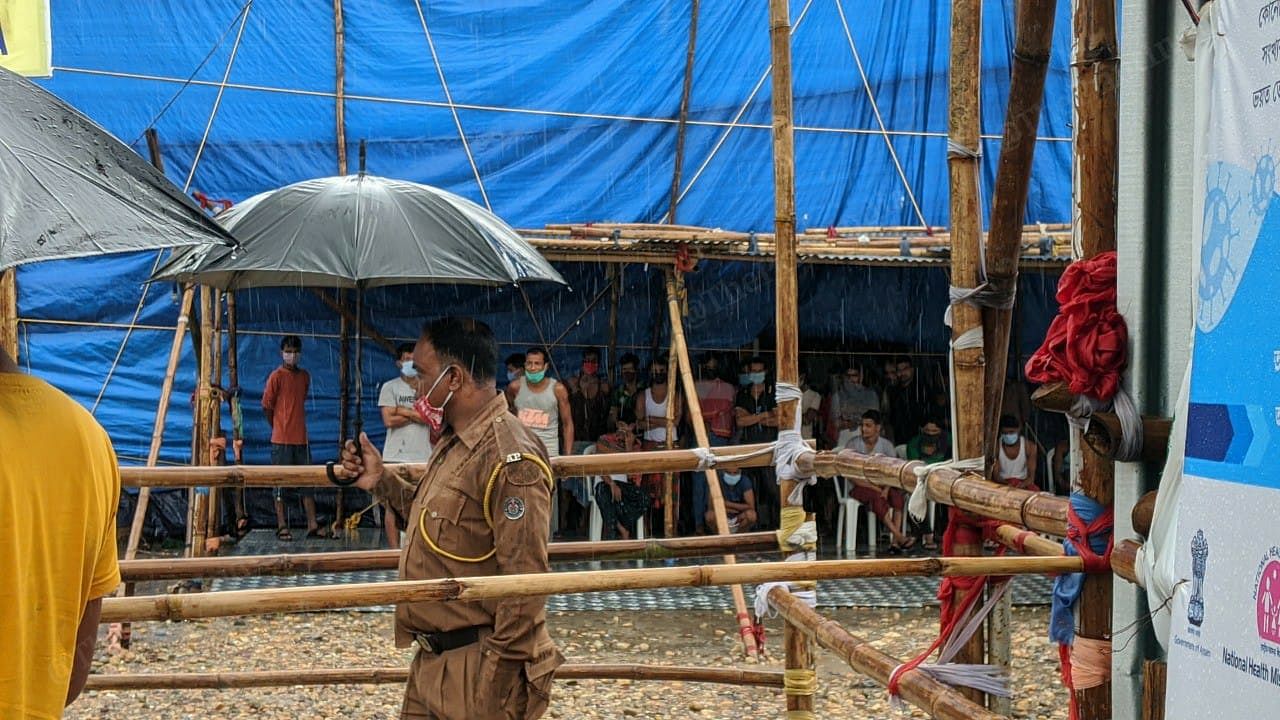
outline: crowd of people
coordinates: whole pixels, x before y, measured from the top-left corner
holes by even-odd
[[[657,351],[646,364],[633,352],[621,354],[611,375],[598,348],[584,348],[571,368],[555,368],[547,348],[535,347],[508,356],[498,380],[512,414],[540,440],[550,458],[568,454],[624,452],[686,447],[695,443],[688,403],[676,379],[669,377],[669,356]],[[952,454],[950,396],[944,372],[937,360],[897,356],[809,355],[801,376],[802,435],[822,449],[842,449],[934,463],[949,460]],[[701,473],[681,473],[674,478],[669,497],[664,474],[615,475],[561,481],[552,525],[560,538],[586,537],[592,503],[600,514],[603,539],[631,538],[639,521],[654,534],[663,526],[665,502],[675,503],[676,534],[715,533],[717,528],[707,480]],[[711,446],[773,442],[780,427],[772,366],[764,357],[711,352],[700,357],[693,372],[706,439]],[[1052,477],[1064,477],[1065,441],[1044,445],[1030,428],[1025,386],[1010,383],[1001,424],[997,479],[1021,488],[1059,490]],[[271,426],[272,461],[280,465],[309,463],[304,406],[311,378],[300,366],[301,339],[289,335],[281,341],[281,363],[267,379],[261,405]],[[378,402],[386,432],[383,454],[389,462],[427,462],[434,439],[413,404],[421,389],[412,362],[413,344],[403,344],[396,349],[396,375],[382,384]],[[771,467],[716,472],[731,531],[776,528],[780,499]],[[903,492],[839,478],[848,494],[876,515],[889,535],[889,552],[936,548],[934,528],[907,517]],[[825,529],[833,527],[839,492],[828,482],[811,489],[807,503]],[[299,494],[309,537],[324,537],[329,530],[317,521],[312,494]],[[398,548],[405,519],[385,507],[382,521],[389,547]],[[281,496],[276,490],[277,535],[284,540],[293,538]],[[1058,468],[1047,467],[1045,449],[1055,451]],[[945,523],[945,508],[938,508],[935,523]]]

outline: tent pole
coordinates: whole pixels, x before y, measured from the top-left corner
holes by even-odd
[[[608,341],[608,379],[611,387],[616,387],[619,362],[617,354],[618,334],[618,316],[621,292],[621,277],[626,265],[610,264],[608,272],[609,281],[611,285],[610,296],[609,330]]]
[[[962,288],[973,288],[980,284],[981,227],[979,189],[981,32],[982,0],[952,0],[951,18],[949,140],[960,149],[948,156],[951,204],[952,285]],[[982,347],[952,350],[952,386],[954,390],[956,458],[984,457],[984,401],[985,365]],[[952,305],[952,342],[968,331],[981,328],[981,314],[978,308],[965,302]],[[980,628],[957,656],[956,662],[978,664],[985,663],[985,633]],[[959,556],[979,556],[984,553],[979,532],[976,540],[956,541],[953,554]],[[964,531],[974,529],[964,513],[950,512],[948,521]],[[983,702],[983,693],[965,689],[964,694],[975,702]],[[961,593],[955,602],[962,602],[967,593]]]
[[[776,353],[778,383],[799,384],[797,256],[795,226],[793,105],[789,5],[788,0],[769,0],[769,12],[772,66],[772,124],[775,203]],[[784,690],[788,716],[812,717],[814,702],[812,691],[816,683],[813,639],[790,627],[786,632],[786,667],[789,674],[802,678],[796,682],[809,690],[792,692],[791,681]],[[780,527],[788,527],[798,512],[807,523],[814,518],[789,502],[796,482],[789,480],[780,482]],[[797,431],[797,400],[786,400],[777,406],[779,431]],[[794,552],[785,541],[780,530],[780,546],[785,558]]]
[[[335,75],[335,96],[336,142],[338,174],[344,176],[348,174],[345,121],[345,38],[343,0],[333,0]]]
[[[212,444],[215,439],[222,437],[221,415],[222,379],[222,304],[223,294],[221,290],[213,289],[212,356],[211,385],[220,389],[216,392],[211,388],[209,403],[210,426],[208,444],[209,464],[225,464],[225,451],[220,459],[214,452]],[[211,551],[216,554],[217,540],[221,535],[219,492],[210,488],[207,504],[207,539],[213,541]]]
[[[199,358],[196,410],[197,414],[196,431],[196,449],[195,464],[205,466],[212,465],[209,442],[212,436],[212,374],[215,354],[213,330],[213,316],[215,312],[213,301],[214,290],[208,285],[200,285],[200,330],[201,344]],[[208,488],[196,488],[194,495],[194,502],[189,508],[189,515],[192,519],[190,556],[200,557],[206,554],[205,542],[208,537]]]
[[[689,420],[699,448],[710,448],[710,443],[694,380],[691,361],[683,328],[683,322],[675,280],[672,274],[668,272],[667,281],[668,307],[671,325],[671,353],[679,360],[679,374],[689,410]],[[716,469],[708,469],[702,478],[694,478],[693,483],[706,482],[708,486],[708,494],[716,519],[716,533],[726,537],[729,533],[727,514]],[[742,587],[735,584],[732,588],[733,601],[745,652],[749,658],[757,655],[758,650]],[[736,557],[732,554],[722,557],[725,564],[736,564]],[[695,527],[699,522],[700,518],[694,517]]]
[[[667,401],[665,409],[665,427],[666,431],[665,444],[667,450],[673,449],[675,433],[675,412],[679,398],[676,389],[675,377],[680,367],[673,347],[668,351],[667,384]],[[675,476],[669,472],[664,475],[663,493],[664,537],[671,538],[676,536],[676,528],[678,517],[676,505]],[[672,283],[671,271],[667,271],[667,282]],[[674,325],[671,329],[674,337]]]
[[[19,357],[17,296],[16,277],[16,268],[8,268],[0,272],[0,348],[17,362]]]
[[[1082,260],[1116,249],[1117,242],[1118,74],[1118,46],[1115,0],[1074,3],[1073,66],[1075,70],[1075,120],[1076,224],[1079,234]],[[1107,642],[1111,639],[1112,597],[1112,578],[1087,576],[1077,607],[1077,636]],[[1071,486],[1107,508],[1113,506],[1115,469],[1114,461],[1091,452],[1079,452],[1078,474]],[[1081,720],[1093,720],[1112,717],[1111,684],[1109,676],[1097,687],[1076,690],[1074,694]],[[1073,427],[1076,447],[1084,447],[1084,440]]]
[[[690,13],[690,21],[685,70],[679,112],[674,159],[673,177],[667,218],[668,224],[675,224],[677,220],[677,208],[679,201],[682,170],[689,106],[692,87],[700,0],[691,0]]]

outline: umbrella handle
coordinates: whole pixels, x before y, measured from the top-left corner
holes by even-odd
[[[330,461],[325,464],[327,478],[332,484],[341,487],[345,487],[350,486],[356,483],[358,479],[357,477],[345,478],[339,478],[334,471],[336,465],[336,461]]]

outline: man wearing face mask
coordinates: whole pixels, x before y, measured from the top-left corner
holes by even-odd
[[[309,373],[298,366],[303,342],[297,335],[287,335],[281,341],[282,364],[269,375],[262,396],[262,406],[271,431],[271,460],[273,465],[306,465],[310,463],[305,407],[310,381]],[[314,489],[303,488],[298,490],[304,509],[309,537],[327,537],[327,532],[317,523]],[[282,488],[276,487],[273,492],[277,523],[277,537],[282,540],[293,540],[287,521]]]
[[[744,481],[741,470],[722,470],[719,474],[720,488],[724,501],[730,533],[738,533],[750,531],[758,520],[755,502],[755,494],[750,481]],[[704,521],[712,533],[717,532],[716,520],[714,510],[707,510],[704,515]]]
[[[505,381],[508,385],[524,375],[525,353],[513,353],[506,358],[505,363],[505,371],[506,369]]]
[[[778,436],[777,406],[774,386],[767,382],[766,364],[762,358],[752,357],[746,365],[746,384],[739,390],[735,405],[735,418],[741,444],[774,442]],[[777,515],[780,503],[773,467],[744,468],[744,474],[762,501],[762,510],[766,528]]]
[[[643,388],[640,382],[638,357],[632,353],[624,353],[619,360],[619,381],[618,385],[611,394],[609,417],[609,428],[616,428],[620,422],[630,425],[637,423],[635,411],[636,404],[635,399]]]
[[[1002,415],[1000,422],[1000,450],[997,454],[996,480],[1012,486],[1033,491],[1040,490],[1035,482],[1038,457],[1038,451],[1036,445],[1023,436],[1021,423],[1013,415]]]
[[[417,393],[417,373],[413,363],[413,343],[403,343],[397,347],[397,362],[399,375],[383,384],[379,397],[379,406],[383,422],[387,429],[383,452],[383,460],[394,463],[423,463],[428,461],[431,453],[431,440],[429,430],[414,409]],[[383,503],[384,528],[389,548],[400,549],[400,531],[402,524],[395,511],[388,504]]]
[[[509,412],[506,398],[496,390],[494,371],[498,363],[496,342],[488,326],[472,319],[446,318],[427,324],[413,354],[420,387],[415,407],[428,427],[440,433],[430,469],[418,479],[387,465],[365,434],[360,437],[360,450],[349,440],[336,474],[373,493],[410,520],[410,529],[400,566],[400,579],[410,580],[549,572],[547,538],[553,482],[544,443]],[[473,720],[534,719],[543,716],[549,702],[554,671],[564,660],[546,630],[545,597],[530,597],[473,601],[401,603],[395,613],[395,634],[397,647],[419,646],[411,666],[400,718],[405,719]]]
[[[943,431],[943,423],[936,417],[931,416],[926,420],[919,433],[906,444],[906,459],[919,461],[929,464],[941,462],[951,459],[951,443],[948,434]],[[923,537],[923,547],[927,550],[936,550],[937,546],[934,539],[933,528],[929,526],[927,518],[919,524]],[[936,527],[945,529],[947,521],[947,505],[937,504],[934,511]]]

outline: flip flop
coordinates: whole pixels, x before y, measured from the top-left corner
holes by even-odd
[[[276,533],[277,538],[283,541],[289,541],[293,540],[292,534],[289,528],[285,527],[286,528],[277,528]]]

